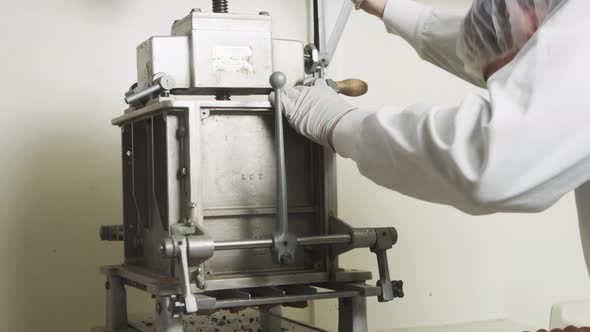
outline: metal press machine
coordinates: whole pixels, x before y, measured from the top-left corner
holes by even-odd
[[[381,302],[403,296],[402,282],[390,280],[387,252],[398,240],[395,228],[355,228],[338,218],[336,202],[336,162],[334,153],[305,139],[283,122],[280,109],[273,109],[267,98],[268,94],[305,78],[324,76],[352,8],[350,1],[346,0],[330,40],[325,39],[325,12],[323,0],[314,0],[314,44],[305,45],[299,41],[272,39],[271,17],[268,13],[246,14],[228,13],[228,1],[213,0],[213,13],[194,9],[185,17],[173,23],[171,36],[153,37],[137,47],[137,81],[126,94],[127,110],[111,122],[122,130],[123,225],[102,226],[100,234],[104,241],[124,241],[125,262],[121,265],[103,267],[101,271],[106,277],[106,331],[198,331],[191,319],[205,313],[254,307],[266,312],[275,306],[300,306],[317,299],[339,299],[339,331],[367,331],[366,297],[378,297]],[[367,248],[377,255],[379,280],[376,286],[366,284],[372,277],[370,272],[340,269],[337,256],[356,248]],[[128,317],[125,286],[151,293],[156,303],[152,318],[133,320]],[[350,95],[363,94],[363,85],[330,81],[334,88]],[[280,330],[270,325],[241,324],[242,328],[257,330]]]

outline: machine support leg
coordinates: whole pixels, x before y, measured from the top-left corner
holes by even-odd
[[[260,317],[260,327],[262,331],[280,331],[282,323],[281,319],[276,318],[282,316],[282,306],[277,306],[267,311],[261,310]]]
[[[366,298],[361,296],[356,296],[358,297],[344,298],[339,299],[339,317],[338,332],[368,332],[367,317]]]
[[[109,332],[113,332],[122,329],[127,328],[128,324],[127,315],[127,309],[126,292],[123,281],[119,276],[107,276],[107,281],[105,285],[106,293],[106,330]]]
[[[156,302],[156,317],[155,332],[183,332],[183,323],[181,314],[176,314],[170,309],[174,307],[172,301],[174,301],[171,297],[167,296],[163,296],[161,297],[157,297]]]

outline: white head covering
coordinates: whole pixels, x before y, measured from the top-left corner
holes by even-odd
[[[479,77],[483,76],[486,66],[522,48],[541,24],[548,18],[559,5],[568,0],[474,0],[471,8],[463,21],[462,30],[463,37],[459,40],[457,52],[464,62],[466,71],[471,74]]]

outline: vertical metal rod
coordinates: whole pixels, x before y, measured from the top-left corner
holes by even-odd
[[[276,230],[273,236],[273,261],[278,264],[285,265],[293,264],[295,257],[295,252],[297,245],[297,239],[295,235],[288,232],[287,188],[283,127],[283,119],[281,97],[281,91],[286,83],[286,76],[280,72],[276,72],[271,75],[270,83],[275,92],[275,109],[276,113],[275,120],[275,142],[277,171],[276,178],[276,191],[277,211]]]
[[[318,31],[319,43],[318,47],[320,54],[325,54],[327,50],[326,47],[326,14],[325,16],[326,11],[325,0],[318,0],[318,24],[317,29]]]
[[[275,109],[276,113],[275,120],[275,154],[277,159],[276,162],[276,184],[277,206],[277,214],[278,220],[276,232],[282,234],[288,233],[287,195],[286,172],[285,159],[283,125],[283,120],[281,98],[280,90],[284,87],[286,80],[285,75],[281,73],[275,73],[271,78],[271,82],[275,91]]]
[[[106,285],[105,283],[106,293],[106,327],[107,331],[115,331],[120,329],[127,328],[128,324],[127,309],[126,292],[123,281],[119,276],[108,275]]]
[[[313,0],[313,35],[314,37],[313,42],[317,50],[318,48],[319,50],[319,38],[320,40],[319,33],[319,7],[318,0]]]
[[[352,1],[348,0],[344,0],[342,8],[340,12],[335,26],[330,36],[327,46],[327,50],[326,50],[328,62],[331,62],[340,40],[347,23],[351,15],[353,9],[353,5]]]

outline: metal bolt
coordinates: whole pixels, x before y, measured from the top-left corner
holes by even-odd
[[[194,276],[194,278],[197,286],[199,289],[204,290],[207,288],[207,283],[203,276],[202,277],[202,272],[201,268],[199,268],[195,271]]]
[[[286,265],[288,265],[292,263],[293,261],[293,256],[289,253],[283,253],[280,258],[280,260],[281,264]]]
[[[110,282],[108,281],[106,282],[105,283],[105,288],[106,290],[110,290]]]
[[[262,11],[258,13],[260,14],[258,15],[265,16],[270,16],[270,13],[266,11]]]
[[[162,255],[169,258],[173,257],[175,254],[175,248],[174,243],[171,238],[166,238],[168,239],[163,240],[160,246],[160,250]]]
[[[200,13],[203,11],[199,8],[193,8],[191,11],[191,13]]]
[[[182,138],[183,137],[185,137],[186,133],[186,128],[182,127],[178,129],[178,136]]]
[[[186,226],[192,226],[192,221],[188,218],[184,218],[180,220],[182,221],[181,222]]]

